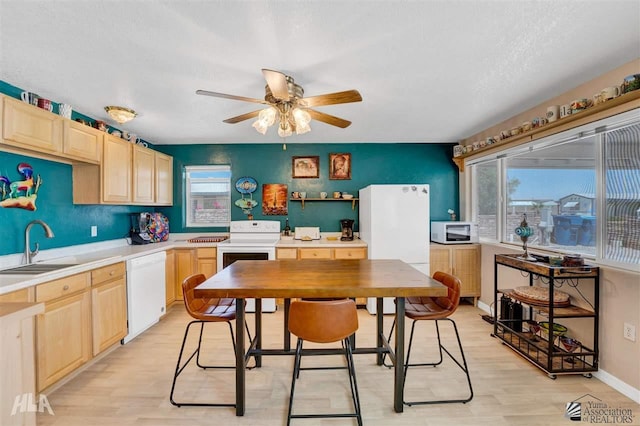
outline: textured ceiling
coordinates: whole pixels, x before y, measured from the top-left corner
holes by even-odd
[[[273,127],[263,137],[251,127],[252,119],[238,124],[224,124],[224,119],[259,109],[256,104],[194,95],[197,88],[260,99],[265,95],[261,68],[276,69],[294,77],[309,96],[351,89],[360,90],[363,102],[317,108],[322,111],[354,122],[346,130],[313,121],[311,133],[288,138],[286,143],[331,142],[452,142],[466,137],[640,56],[640,1],[498,1],[235,1],[172,1],[0,0],[0,79],[53,100],[71,104],[75,110],[95,118],[107,118],[104,105],[121,105],[135,109],[141,115],[123,127],[156,144],[282,142]]]

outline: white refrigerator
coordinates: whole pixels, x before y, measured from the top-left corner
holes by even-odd
[[[426,275],[430,275],[429,260],[430,234],[430,221],[429,184],[383,184],[367,186],[359,191],[359,237],[368,244],[368,259],[399,259],[409,264]],[[383,314],[395,313],[395,308],[393,298],[384,298],[383,307]],[[370,314],[376,314],[376,298],[368,298],[366,307]]]

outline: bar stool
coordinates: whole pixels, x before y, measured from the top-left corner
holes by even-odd
[[[456,399],[404,402],[407,406],[441,403],[467,403],[473,398],[473,391],[467,364],[456,324],[450,317],[456,310],[459,304],[460,296],[460,279],[446,272],[436,271],[433,278],[448,287],[448,295],[444,297],[412,297],[406,298],[405,311],[405,316],[413,320],[411,330],[404,371],[403,386],[406,381],[407,374],[409,367],[426,366],[439,366],[443,361],[443,351],[462,369],[466,376],[469,390],[469,396],[461,399]],[[438,340],[439,358],[438,362],[418,363],[410,363],[410,358],[415,326],[418,321],[434,321]],[[453,326],[461,356],[461,361],[453,356],[442,343],[439,328],[439,321],[448,320]],[[390,342],[395,324],[394,320],[389,338]]]
[[[183,297],[186,310],[194,320],[189,323],[186,328],[175,371],[170,396],[170,402],[176,406],[202,406],[235,407],[235,404],[217,403],[201,403],[179,402],[174,401],[173,397],[177,378],[194,357],[196,358],[196,365],[200,368],[205,369],[209,368],[218,369],[235,369],[235,365],[224,366],[208,365],[202,365],[199,360],[204,323],[227,323],[229,328],[234,351],[236,345],[231,322],[236,318],[236,300],[232,298],[213,299],[194,298],[194,288],[206,280],[206,277],[202,274],[195,274],[185,278],[182,284]],[[181,365],[182,358],[190,328],[195,324],[200,324],[200,329],[197,348],[189,357],[185,363]],[[250,341],[251,339],[247,325],[245,323]]]
[[[291,302],[289,313],[288,330],[298,337],[297,342],[288,411],[287,425],[290,425],[291,419],[296,418],[356,418],[358,425],[362,426],[362,421],[359,397],[352,354],[352,348],[349,337],[358,330],[358,321],[355,301],[348,299],[340,300],[296,300]],[[331,414],[292,414],[292,407],[296,381],[299,377],[300,370],[311,369],[322,369],[328,367],[312,368],[300,368],[303,341],[308,341],[316,343],[330,343],[342,341],[342,348],[326,352],[320,354],[336,353],[345,355],[349,377],[352,397],[355,413]],[[305,357],[312,352],[304,353]]]

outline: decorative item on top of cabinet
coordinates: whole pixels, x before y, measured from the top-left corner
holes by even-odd
[[[446,272],[456,276],[461,280],[461,297],[472,297],[475,306],[481,294],[480,278],[481,274],[480,249],[480,244],[441,245],[443,244],[432,243],[430,246],[430,270],[432,274],[438,271]]]

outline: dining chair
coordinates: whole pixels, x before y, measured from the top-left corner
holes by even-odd
[[[456,323],[450,316],[455,312],[459,305],[461,281],[455,276],[438,270],[433,276],[434,279],[440,282],[448,288],[448,294],[444,297],[409,297],[405,299],[405,316],[413,320],[404,368],[403,388],[405,384],[409,367],[430,366],[436,367],[443,363],[443,350],[466,375],[469,391],[468,397],[453,399],[403,402],[407,406],[442,403],[467,403],[473,398],[473,391],[468,367]],[[420,321],[434,321],[438,341],[439,359],[435,362],[410,363],[410,358],[416,323]],[[461,359],[456,358],[442,343],[439,325],[439,321],[447,321],[451,323],[457,340]],[[389,337],[390,343],[395,324],[395,319]]]
[[[176,406],[202,406],[235,407],[233,403],[210,403],[176,402],[173,397],[178,377],[195,356],[197,367],[204,369],[236,369],[235,365],[222,366],[218,365],[201,365],[200,358],[203,331],[205,323],[228,323],[233,348],[235,353],[236,344],[234,336],[232,322],[236,316],[236,300],[232,298],[194,298],[194,288],[206,280],[204,274],[194,274],[184,279],[182,285],[183,299],[187,312],[193,319],[186,327],[174,375],[170,396],[170,402]],[[200,328],[197,347],[184,364],[181,364],[186,342],[191,328],[193,324],[199,324]],[[251,339],[247,324],[245,324],[249,340]]]
[[[288,410],[287,425],[295,418],[356,418],[358,425],[362,426],[361,410],[351,344],[349,337],[358,330],[358,324],[357,309],[354,301],[350,299],[342,299],[340,300],[295,300],[291,302],[289,310],[288,330],[298,337],[297,341]],[[293,401],[296,383],[302,370],[329,369],[344,368],[346,367],[313,367],[301,368],[301,355],[310,356],[313,352],[303,352],[303,341],[323,344],[328,343],[341,342],[342,346],[333,350],[320,352],[320,354],[344,354],[349,375],[350,387],[355,413],[292,414]]]

